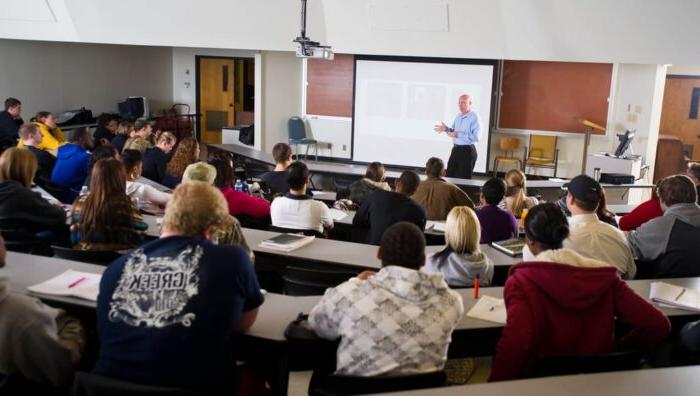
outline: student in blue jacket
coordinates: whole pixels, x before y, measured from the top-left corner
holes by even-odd
[[[86,128],[79,128],[74,131],[69,143],[59,147],[57,154],[57,160],[54,166],[51,176],[51,181],[55,184],[67,190],[67,202],[72,202],[78,195],[88,174],[88,163],[91,155],[88,150],[92,148],[92,139]]]

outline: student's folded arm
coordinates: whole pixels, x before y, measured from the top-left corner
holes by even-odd
[[[249,330],[252,326],[257,318],[258,308],[255,308],[250,310],[243,312],[239,321],[237,325],[237,331],[241,332],[245,332]]]
[[[500,381],[514,379],[521,377],[526,364],[529,359],[530,346],[533,334],[533,316],[526,297],[517,284],[508,281],[503,293],[506,297],[507,317],[507,322],[496,348],[491,375],[488,381]]]
[[[339,326],[342,319],[340,316],[342,313],[335,310],[338,300],[338,294],[335,288],[328,288],[321,299],[309,314],[308,320],[311,327],[318,336],[325,339],[333,340],[340,337]]]
[[[615,296],[614,300],[617,317],[622,322],[631,326],[631,330],[623,336],[621,341],[623,346],[640,347],[649,347],[654,345],[661,341],[670,333],[671,327],[670,322],[666,316],[659,310],[629,287],[624,281],[620,280],[615,289]]]
[[[664,253],[671,231],[672,226],[674,219],[669,217],[662,217],[652,220],[644,224],[634,231],[631,231],[628,235],[628,241],[633,255],[638,259],[644,261],[654,260],[660,257]]]

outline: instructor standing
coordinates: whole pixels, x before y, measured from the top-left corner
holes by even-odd
[[[471,110],[472,102],[469,95],[461,95],[458,104],[460,112],[453,122],[451,128],[442,122],[434,127],[434,131],[439,133],[444,132],[453,139],[453,145],[447,168],[447,176],[455,178],[471,179],[473,169],[477,159],[477,153],[475,145],[479,140],[480,134],[480,123],[477,114]]]

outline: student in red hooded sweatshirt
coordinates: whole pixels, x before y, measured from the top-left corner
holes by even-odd
[[[547,203],[530,208],[525,225],[527,246],[524,253],[525,262],[517,264],[511,269],[504,291],[507,314],[507,322],[497,346],[490,381],[498,381],[529,377],[536,361],[549,357],[568,355],[595,355],[615,352],[617,344],[624,348],[644,348],[652,346],[663,340],[670,331],[670,323],[664,314],[636,293],[619,277],[614,267],[605,263],[584,257],[571,250],[562,248],[562,243],[569,235],[568,223],[563,213],[555,204]],[[614,335],[615,318],[629,326],[629,332],[620,335],[619,344]]]
[[[209,162],[216,170],[216,177],[214,181],[214,185],[221,190],[225,197],[228,204],[230,214],[235,217],[250,220],[257,222],[263,222],[270,217],[270,204],[263,198],[253,196],[243,191],[236,191],[233,187],[235,179],[234,170],[231,161],[225,158],[213,158]]]

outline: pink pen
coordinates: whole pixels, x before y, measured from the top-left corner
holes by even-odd
[[[82,277],[80,278],[69,285],[68,288],[72,288],[76,286],[88,278],[84,277]]]

